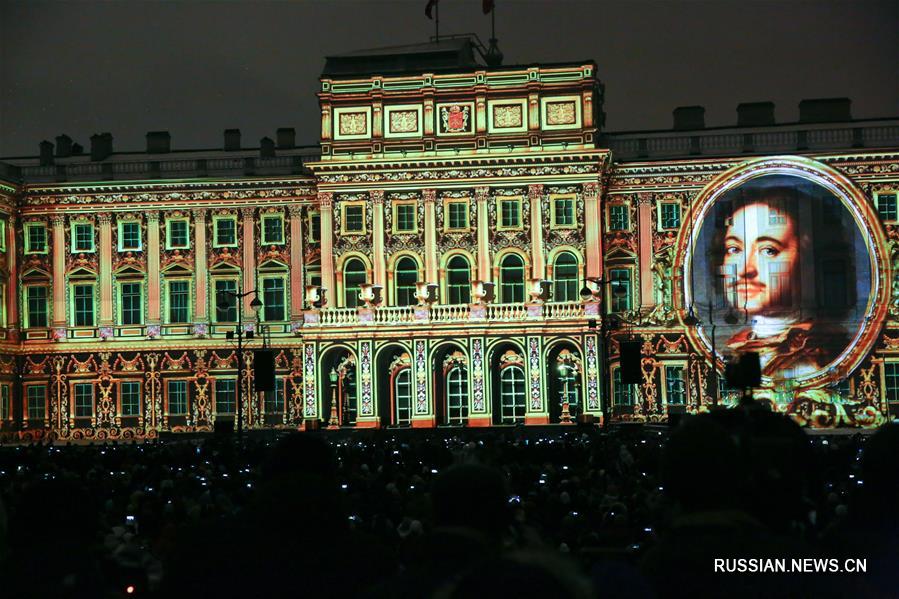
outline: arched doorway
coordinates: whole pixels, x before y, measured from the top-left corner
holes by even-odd
[[[547,383],[548,403],[550,422],[556,423],[560,422],[566,402],[570,419],[573,423],[583,411],[583,388],[582,384],[583,364],[578,348],[572,342],[563,341],[551,345],[546,353],[545,363],[545,375]]]
[[[512,425],[525,422],[527,408],[527,394],[526,371],[523,351],[517,344],[510,342],[502,342],[492,348],[490,361],[491,383],[491,405],[494,424]]]
[[[411,426],[413,413],[414,387],[412,373],[412,358],[408,349],[400,345],[393,344],[380,348],[377,354],[375,379],[376,381],[378,413],[382,427],[392,426],[397,427]]]
[[[468,418],[469,396],[469,377],[467,353],[459,346],[453,343],[447,343],[436,348],[432,357],[433,387],[432,385],[436,419],[438,425],[447,426],[463,426],[467,424]]]
[[[357,377],[356,366],[357,362],[355,352],[349,348],[341,345],[328,348],[322,356],[320,373],[322,405],[322,420],[326,423],[330,421],[333,406],[338,425],[343,426],[355,426],[358,413],[358,399],[356,391],[356,383]]]

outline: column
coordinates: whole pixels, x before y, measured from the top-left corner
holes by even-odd
[[[99,323],[100,327],[113,325],[112,255],[113,251],[112,242],[111,213],[99,213],[98,217],[99,225],[99,273],[100,295]]]
[[[487,366],[485,360],[485,352],[486,340],[482,337],[472,337],[469,341],[469,349],[471,358],[469,387],[472,391],[469,395],[469,411],[468,426],[490,426],[492,422],[492,416],[489,407],[489,378]]]
[[[336,306],[335,297],[336,297],[334,263],[333,246],[334,225],[333,212],[333,194],[329,192],[319,192],[318,197],[320,216],[321,240],[320,244],[321,254],[321,274],[322,286],[326,288],[326,294],[327,306],[332,307]]]
[[[431,389],[430,378],[431,370],[429,366],[430,357],[427,348],[427,341],[423,339],[416,339],[413,343],[414,354],[412,371],[415,393],[413,400],[414,409],[411,424],[413,428],[430,428],[436,425],[435,412],[433,408],[433,399],[428,389]]]
[[[206,235],[207,231],[206,222],[206,209],[194,209],[192,213],[194,224],[194,237],[195,277],[195,294],[194,317],[195,323],[205,323],[209,322],[208,308],[209,304],[208,295],[208,271]]]
[[[387,279],[386,273],[385,236],[384,225],[385,221],[384,214],[384,190],[373,190],[369,192],[373,211],[372,220],[373,224],[372,241],[373,278],[371,283],[383,286],[382,296],[386,304]]]
[[[303,319],[303,302],[304,286],[303,263],[303,211],[301,205],[292,205],[288,207],[290,234],[290,307],[291,323],[301,323]]]
[[[436,189],[423,189],[424,207],[424,237],[425,259],[425,282],[430,283],[438,283],[438,268],[436,234]]]
[[[602,223],[600,217],[599,194],[599,184],[594,182],[584,184],[583,191],[585,210],[585,223],[584,221],[586,248],[586,277],[601,278],[603,273],[601,247],[601,231]]]
[[[159,325],[161,321],[161,292],[160,269],[160,220],[158,211],[152,211],[147,214],[147,223],[148,239],[147,244],[148,282],[147,286],[148,304],[148,325]]]
[[[641,194],[638,203],[638,235],[641,309],[653,308],[655,301],[655,295],[653,285],[652,263],[653,259],[652,230],[652,211],[654,207],[654,202],[650,194]]]
[[[549,424],[548,404],[545,398],[546,393],[544,387],[544,369],[541,357],[542,351],[542,339],[537,336],[527,336],[526,372],[527,388],[527,406],[525,420],[525,424]],[[558,398],[549,398],[550,401],[554,401]]]
[[[7,257],[7,261],[9,273],[9,278],[7,282],[7,328],[18,331],[20,327],[18,308],[18,291],[19,285],[17,251],[16,242],[17,223],[18,219],[16,215],[10,214],[7,221],[6,237]],[[15,332],[13,336],[15,339]]]
[[[530,205],[530,210],[531,220],[530,225],[532,256],[532,277],[536,279],[546,279],[543,238],[542,217],[542,208],[543,184],[532,184],[528,186],[528,194]]]
[[[489,187],[484,186],[475,188],[477,207],[477,240],[478,254],[477,258],[478,262],[478,279],[482,281],[491,281],[491,275],[489,249],[489,228],[490,226],[488,213]]]
[[[255,266],[255,252],[254,207],[245,207],[240,209],[242,220],[242,255],[243,293],[256,289]],[[248,294],[243,300],[244,320],[251,321],[255,318],[250,305],[254,298],[254,294]],[[263,301],[260,290],[260,301]]]
[[[63,329],[63,336],[67,321],[66,312],[66,269],[65,256],[66,252],[65,237],[65,218],[62,214],[52,215],[52,240],[53,246],[52,250],[53,278],[53,310],[52,325],[54,329]]]

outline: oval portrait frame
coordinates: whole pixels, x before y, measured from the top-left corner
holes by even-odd
[[[674,280],[679,287],[677,295],[685,300],[677,313],[693,347],[700,351],[706,360],[714,359],[719,373],[723,373],[723,358],[719,351],[713,357],[711,343],[700,327],[687,325],[684,320],[693,301],[690,285],[693,254],[705,219],[722,195],[753,179],[769,175],[791,175],[821,186],[831,192],[851,215],[866,247],[870,261],[871,288],[862,323],[842,352],[824,368],[808,375],[791,379],[794,389],[820,388],[845,378],[855,370],[870,351],[879,336],[888,308],[891,274],[891,266],[887,249],[886,236],[872,203],[860,189],[841,173],[822,163],[806,158],[791,156],[777,156],[749,160],[723,172],[704,187],[692,202],[687,222],[683,223],[676,242],[675,272],[681,275]],[[774,382],[770,377],[763,376],[762,387],[772,387]]]

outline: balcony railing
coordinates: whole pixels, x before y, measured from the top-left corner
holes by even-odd
[[[535,320],[575,320],[587,318],[583,303],[576,301],[571,302],[552,302],[541,305],[513,304],[490,304],[480,310],[471,308],[467,305],[435,305],[429,308],[401,307],[388,306],[373,309],[369,312],[359,310],[355,308],[326,308],[319,311],[317,318],[307,319],[305,327],[321,327],[367,325],[417,324],[464,322],[501,322]]]

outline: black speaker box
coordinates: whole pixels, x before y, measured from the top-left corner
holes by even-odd
[[[234,432],[235,421],[231,418],[218,417],[214,423],[214,436],[217,438],[229,438]]]
[[[642,382],[641,369],[641,355],[639,342],[622,342],[620,345],[620,358],[621,380],[622,384],[638,384]]]
[[[264,349],[266,350],[255,350],[253,360],[254,387],[257,392],[275,391],[275,355],[273,350]]]

